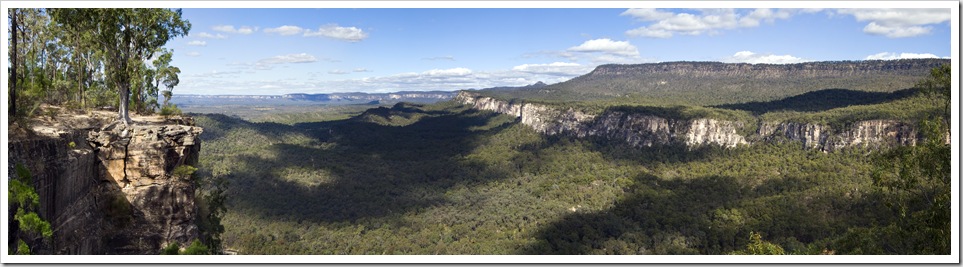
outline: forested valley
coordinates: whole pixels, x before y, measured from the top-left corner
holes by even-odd
[[[829,153],[805,149],[797,142],[774,142],[727,149],[711,146],[690,149],[683,146],[632,147],[617,141],[541,135],[509,116],[471,109],[450,101],[432,105],[401,104],[369,110],[352,118],[320,121],[301,116],[302,122],[254,122],[217,114],[195,114],[198,125],[205,127],[204,155],[199,166],[202,175],[225,177],[229,182],[224,247],[248,254],[949,254],[949,148],[941,133],[946,131],[948,117],[932,117],[919,121],[928,140],[914,147],[900,147],[882,151],[855,148]],[[921,102],[947,104],[949,68],[935,69],[932,78],[920,84],[923,90],[902,93],[916,98],[945,100]],[[878,101],[797,111],[831,117],[842,109],[884,110],[894,101],[881,96]],[[739,107],[752,110],[767,107],[751,104]]]

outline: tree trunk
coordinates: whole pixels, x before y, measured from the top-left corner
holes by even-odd
[[[18,75],[17,71],[18,61],[18,50],[17,46],[18,40],[17,38],[18,34],[18,22],[17,13],[18,9],[11,9],[10,18],[11,16],[11,47],[12,51],[11,62],[12,60],[10,78],[11,78],[9,91],[10,97],[10,104],[8,114],[11,118],[16,117],[17,85]]]
[[[118,86],[120,87],[119,94],[120,92],[119,114],[120,120],[127,126],[131,125],[132,121],[129,116],[129,107],[130,91],[129,84],[125,83],[122,83]]]

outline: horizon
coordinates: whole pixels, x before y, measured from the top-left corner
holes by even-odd
[[[280,94],[184,94],[174,95],[174,97],[183,96],[189,96],[193,97],[200,96],[280,96],[300,94],[313,95],[336,94],[388,94],[411,93],[437,93],[482,90],[499,87],[522,87],[534,85],[540,83],[547,85],[551,85],[567,81],[567,80],[554,83],[547,83],[543,81],[537,81],[531,84],[512,86],[505,86],[499,85],[483,88],[463,88],[448,90],[430,90],[420,91],[406,90],[383,92],[340,91],[315,93],[307,92],[291,92]],[[757,63],[735,62],[707,61],[676,61],[656,62],[632,64],[621,64],[617,63],[605,64],[597,66],[588,72],[574,77],[585,75],[590,73],[600,66],[611,65],[637,65],[654,64],[677,63],[712,63],[735,64],[764,65],[785,65],[814,63],[837,62],[853,62],[876,61],[924,60],[930,59],[935,60],[951,60],[951,58],[942,57],[944,58],[907,58],[885,59],[838,60],[813,61],[790,63]]]

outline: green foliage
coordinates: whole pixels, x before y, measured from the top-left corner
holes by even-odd
[[[36,212],[26,212],[20,207],[14,217],[14,218],[18,223],[21,231],[40,234],[43,238],[50,238],[52,235],[52,230],[50,224],[44,220],[40,218]]]
[[[198,240],[195,240],[180,254],[185,255],[205,255],[210,254],[210,251],[208,247]]]
[[[177,106],[176,104],[170,104],[168,105],[162,106],[159,114],[166,117],[177,116],[181,115],[184,113]]]
[[[227,196],[226,192],[228,185],[227,177],[230,175],[228,170],[220,169],[216,169],[209,174],[199,175],[200,179],[195,179],[197,188],[196,195],[200,196],[198,203],[201,217],[198,224],[207,247],[209,248],[212,254],[223,254],[223,235],[225,228],[222,222],[227,209]]]
[[[178,255],[179,253],[180,248],[178,244],[174,242],[172,242],[162,249],[161,253],[159,254],[164,255]]]
[[[72,141],[68,143],[68,147],[71,149],[75,149],[76,147],[76,143]]]
[[[30,255],[30,249],[28,245],[22,240],[18,240],[17,243],[18,244],[17,247],[16,254],[19,255]]]
[[[51,239],[53,232],[50,223],[40,217],[36,212],[40,207],[39,196],[32,184],[32,176],[27,168],[21,164],[15,164],[14,171],[17,177],[12,177],[8,181],[8,203],[10,209],[16,211],[12,219],[18,224],[19,235],[13,235],[13,237],[18,239],[17,253],[24,254],[30,254],[29,246],[23,239],[32,240],[37,235],[42,241]]]
[[[35,209],[39,207],[39,196],[31,185],[26,184],[21,180],[9,180],[8,185],[8,203],[15,205],[18,207],[22,207],[30,209]]]
[[[896,218],[887,226],[862,230],[851,234],[846,238],[861,240],[868,234],[885,237],[887,252],[922,254],[950,254],[951,214],[951,148],[944,134],[950,131],[945,121],[949,113],[933,116],[921,121],[919,127],[922,138],[921,143],[911,147],[897,147],[878,155],[875,161],[876,168],[872,175],[874,185],[882,188],[887,206],[893,210]],[[950,66],[944,66],[932,70],[932,77],[921,82],[926,94],[938,96],[944,103],[948,103],[949,79]],[[945,112],[949,109],[939,109]]]
[[[180,165],[176,167],[175,167],[171,174],[175,177],[177,177],[183,179],[190,179],[192,176],[197,170],[197,168],[189,165]]]
[[[732,254],[755,255],[784,255],[785,253],[784,249],[780,246],[767,241],[762,240],[761,234],[754,232],[750,232],[749,243],[744,251],[737,251]]]

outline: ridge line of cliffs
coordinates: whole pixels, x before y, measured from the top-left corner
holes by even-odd
[[[826,125],[789,122],[761,122],[757,130],[746,137],[739,130],[746,126],[744,122],[720,120],[708,118],[684,119],[672,119],[646,114],[621,111],[606,111],[600,114],[592,114],[572,109],[561,109],[537,103],[516,103],[500,100],[466,91],[461,91],[454,99],[458,102],[479,110],[486,110],[514,116],[523,124],[531,127],[537,132],[549,135],[563,134],[582,138],[591,136],[624,141],[633,146],[640,147],[681,144],[691,148],[709,145],[716,145],[728,148],[760,142],[775,142],[779,140],[798,141],[806,148],[829,152],[844,148],[857,146],[877,148],[882,146],[905,145],[914,145],[921,138],[914,124],[893,120],[867,120],[854,123],[847,129],[835,131]]]

